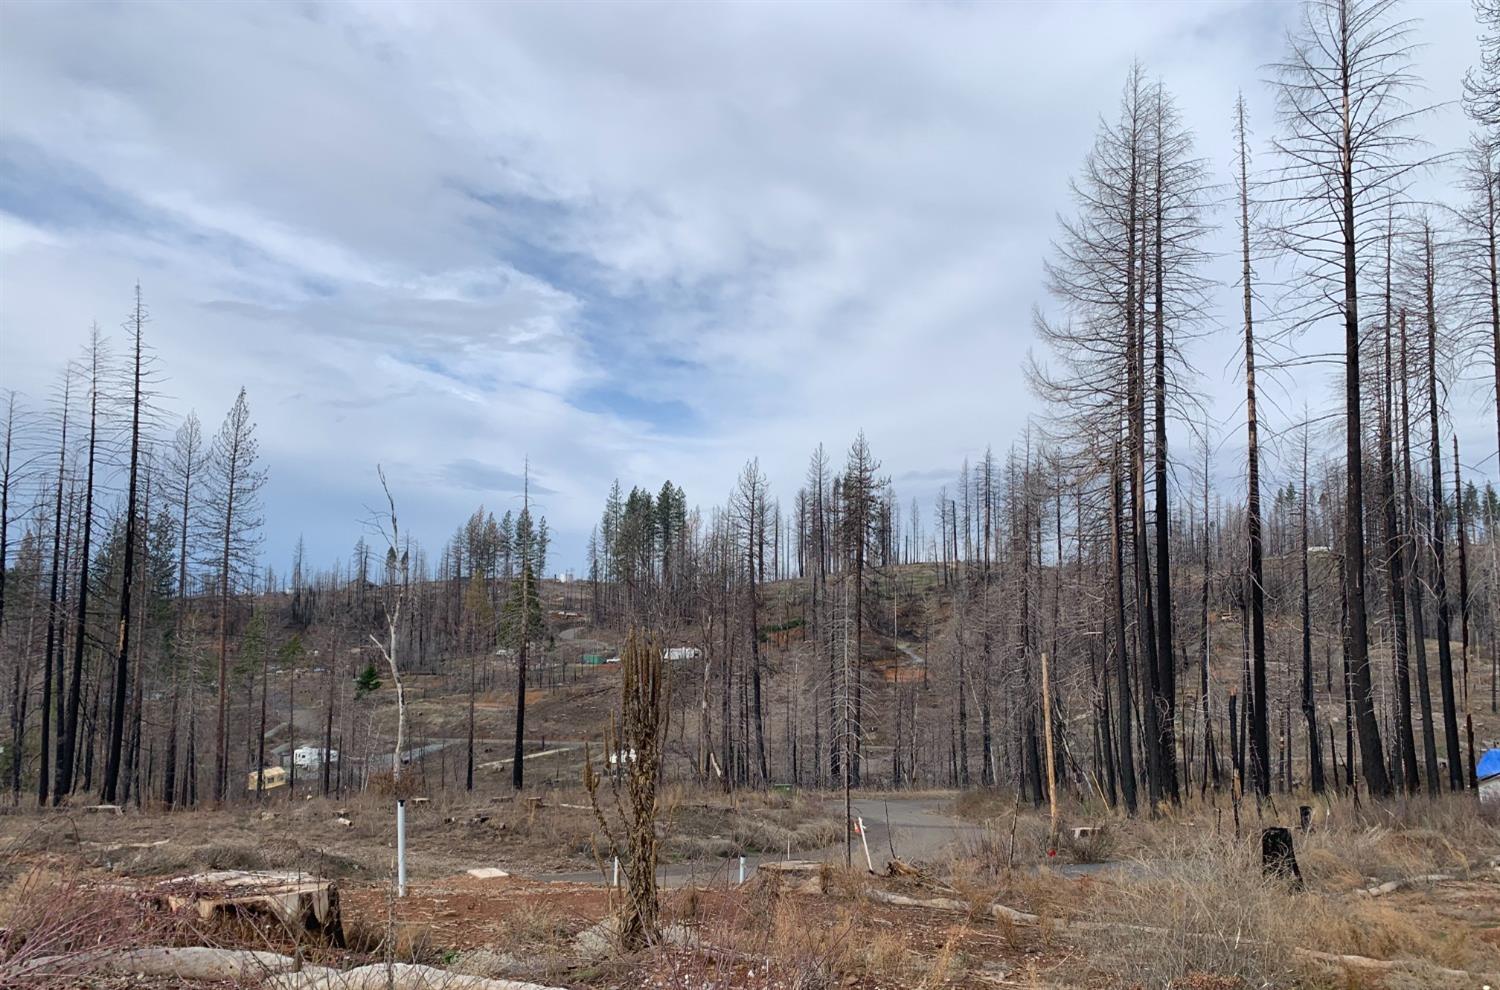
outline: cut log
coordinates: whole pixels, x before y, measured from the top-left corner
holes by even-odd
[[[314,966],[293,973],[295,958],[272,952],[195,947],[144,947],[130,950],[106,950],[37,959],[14,973],[7,973],[7,978],[26,982],[49,978],[95,975],[165,978],[186,982],[216,982],[250,986],[258,985],[271,990],[473,990],[562,990],[533,983],[462,975],[427,966],[407,964],[373,964],[346,971]]]
[[[874,889],[866,891],[867,898],[877,903],[903,907],[917,907],[959,913],[969,913],[971,909],[970,905],[954,899],[946,898],[915,898],[891,892]]]
[[[269,975],[288,972],[296,963],[292,957],[272,952],[199,947],[143,947],[129,950],[98,950],[74,955],[45,957],[27,964],[18,972],[6,974],[8,978],[23,982],[49,977],[68,977],[88,974],[99,975],[164,977],[183,981],[226,982],[237,984],[254,984]]]
[[[824,893],[827,864],[815,862],[789,860],[764,862],[757,865],[756,878],[761,884],[773,885],[780,890],[801,893]]]
[[[231,871],[213,871],[168,880],[158,885],[154,893],[159,902],[173,912],[192,910],[205,922],[219,914],[259,913],[275,917],[288,931],[313,933],[340,947],[344,940],[337,887],[332,881],[294,873]]]
[[[1299,957],[1312,961],[1353,969],[1375,972],[1388,972],[1405,969],[1415,972],[1431,972],[1451,979],[1474,980],[1479,974],[1467,971],[1448,968],[1425,962],[1384,960],[1355,955],[1338,954],[1298,948],[1293,951]]]
[[[283,973],[262,984],[269,990],[562,990],[529,982],[462,975],[423,965],[397,964],[372,964],[345,971],[330,970],[322,967],[307,969],[300,973]]]

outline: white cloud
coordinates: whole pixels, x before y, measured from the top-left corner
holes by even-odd
[[[1112,113],[1127,65],[1138,56],[1174,90],[1213,165],[1228,161],[1230,105],[1243,87],[1261,136],[1274,130],[1261,65],[1277,56],[1290,4],[826,4],[606,5],[377,3],[364,5],[8,5],[0,19],[0,254],[4,283],[0,338],[3,383],[38,395],[94,319],[113,327],[137,277],[144,283],[174,410],[195,407],[212,426],[241,382],[249,386],[272,479],[267,534],[278,554],[310,519],[309,543],[325,558],[353,542],[379,459],[412,491],[419,532],[437,541],[469,513],[483,464],[514,474],[527,453],[551,492],[543,500],[573,563],[611,477],[655,487],[668,475],[706,505],[724,495],[741,461],[758,454],[788,500],[817,441],[838,454],[862,426],[891,474],[920,473],[903,494],[929,496],[932,470],[1014,442],[1034,408],[1021,376],[1047,243],[1099,116]],[[1436,99],[1450,99],[1475,52],[1466,6],[1428,5],[1420,65]],[[1231,336],[1204,346],[1205,391],[1232,411]],[[1462,141],[1462,117],[1447,110],[1429,125],[1435,145]]]

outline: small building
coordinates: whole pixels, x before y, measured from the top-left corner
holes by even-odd
[[[271,790],[288,784],[289,776],[288,770],[283,767],[277,766],[275,767],[265,767],[258,771],[251,771],[247,776],[247,790],[253,792],[260,790]]]
[[[701,659],[703,651],[694,647],[671,647],[663,650],[663,661],[695,661]]]
[[[324,761],[324,751],[322,747],[302,746],[294,749],[292,761],[295,766],[300,769],[320,769]],[[338,750],[328,749],[327,754],[327,762],[336,763],[339,759]]]

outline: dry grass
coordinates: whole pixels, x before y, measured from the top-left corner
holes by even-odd
[[[47,969],[65,972],[67,960],[102,951],[117,951],[145,943],[170,941],[182,936],[174,922],[125,893],[84,882],[74,870],[57,871],[38,866],[17,877],[0,896],[0,986],[24,986],[42,988],[78,987],[77,975],[51,975],[31,968],[42,958],[54,961]]]
[[[947,886],[978,913],[992,899],[1044,918],[1075,919],[1095,924],[1061,929],[1083,962],[1081,978],[1111,986],[1201,986],[1204,980],[1226,979],[1241,986],[1323,985],[1331,974],[1312,965],[1297,949],[1396,961],[1412,968],[1385,973],[1386,986],[1423,985],[1417,974],[1434,974],[1432,966],[1486,973],[1500,972],[1499,926],[1500,906],[1486,882],[1443,898],[1443,891],[1419,887],[1382,898],[1364,898],[1356,892],[1374,883],[1435,873],[1488,876],[1491,859],[1500,853],[1500,828],[1477,814],[1471,796],[1420,797],[1373,805],[1335,799],[1317,802],[1312,833],[1296,833],[1297,852],[1306,883],[1302,891],[1262,877],[1258,837],[1263,826],[1295,823],[1297,800],[1242,805],[1238,837],[1228,803],[1189,801],[1151,817],[1109,818],[1103,837],[1071,850],[1065,832],[1062,855],[1079,862],[1118,860],[1124,865],[1099,879],[1070,881],[1033,866],[1042,860],[1047,821],[1028,807],[1017,810],[1013,797],[984,793],[958,798],[959,811],[981,826],[947,870]],[[1099,823],[1096,809],[1078,804],[1065,810],[1069,819]],[[1341,974],[1333,985],[1361,986],[1370,975]],[[1001,922],[1001,935],[1014,947],[1022,936]]]
[[[825,848],[843,839],[841,821],[799,794],[787,795],[776,792],[752,791],[723,795],[688,792],[679,787],[666,790],[660,826],[665,836],[667,858],[680,861],[720,858],[756,853],[787,854]]]
[[[1262,878],[1258,855],[1253,855],[1247,845],[1210,839],[1176,850],[1176,854],[1110,886],[1107,896],[1095,898],[1088,908],[1093,920],[1113,923],[1112,927],[1093,929],[1089,935],[1090,968],[1148,987],[1165,987],[1198,971],[1241,980],[1252,986],[1286,985],[1295,972],[1293,949],[1301,932],[1285,886]]]

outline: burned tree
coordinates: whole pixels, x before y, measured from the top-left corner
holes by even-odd
[[[218,667],[213,798],[222,803],[228,795],[229,755],[227,742],[228,720],[228,650],[231,598],[246,574],[253,572],[260,524],[260,492],[267,477],[258,464],[258,445],[245,391],[242,387],[213,442],[206,466],[203,526],[207,548],[214,555],[208,563],[216,569],[218,608]]]
[[[1287,38],[1287,54],[1274,66],[1281,132],[1275,143],[1283,162],[1279,177],[1285,185],[1277,228],[1279,242],[1294,255],[1300,270],[1299,323],[1305,327],[1325,319],[1340,319],[1344,332],[1343,362],[1346,480],[1344,524],[1344,594],[1348,610],[1348,642],[1354,713],[1365,782],[1372,794],[1384,796],[1392,791],[1375,712],[1369,654],[1365,559],[1361,347],[1359,271],[1378,229],[1360,220],[1399,196],[1414,164],[1403,157],[1414,143],[1407,130],[1414,114],[1404,98],[1411,85],[1409,22],[1392,19],[1393,0],[1308,0],[1299,28]]]
[[[659,847],[656,825],[658,810],[657,793],[666,746],[670,717],[670,689],[659,642],[631,628],[621,658],[621,705],[619,713],[611,718],[604,742],[607,774],[612,795],[612,815],[606,815],[601,799],[602,778],[595,772],[592,758],[585,756],[584,779],[594,813],[612,853],[621,854],[629,889],[618,935],[623,947],[632,951],[656,940],[658,920],[658,899],[656,881]]]

